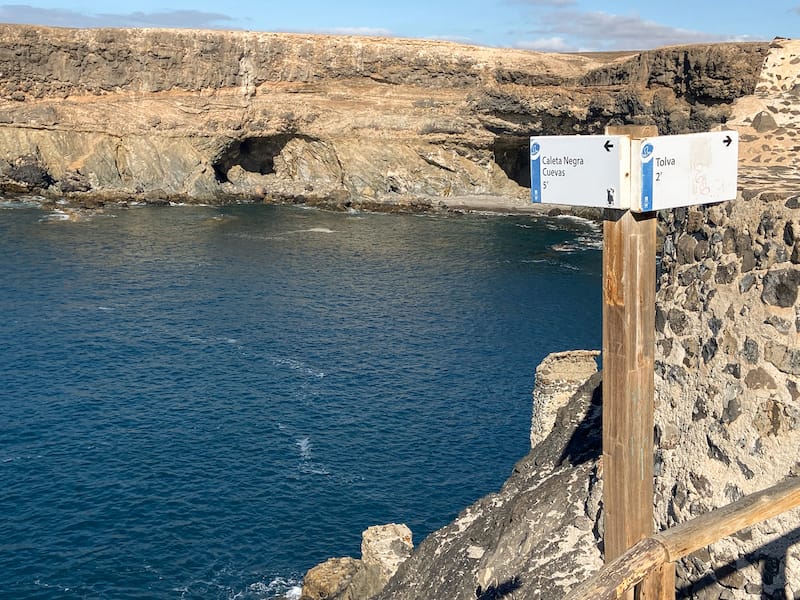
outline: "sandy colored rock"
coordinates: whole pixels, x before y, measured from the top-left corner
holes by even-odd
[[[663,134],[702,130],[725,122],[735,99],[753,93],[767,46],[761,43],[676,47],[642,53],[558,54],[468,46],[445,42],[315,35],[179,30],[67,29],[0,24],[0,190],[65,195],[80,204],[88,198],[204,202],[300,202],[337,207],[383,208],[390,210],[529,210],[529,135],[600,133],[607,124],[655,122]],[[15,178],[12,166],[22,158],[41,170],[41,179]]]

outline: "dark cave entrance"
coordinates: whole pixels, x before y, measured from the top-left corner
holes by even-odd
[[[228,173],[231,168],[238,165],[246,171],[263,175],[274,173],[274,160],[281,152],[289,141],[297,136],[286,134],[280,134],[275,136],[255,137],[250,137],[230,142],[220,153],[213,162],[213,167],[216,179],[220,184],[229,181]]]
[[[493,147],[494,161],[505,172],[508,177],[519,185],[527,188],[531,187],[529,138],[517,136],[500,136],[495,139]]]

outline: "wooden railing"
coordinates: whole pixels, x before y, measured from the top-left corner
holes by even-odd
[[[625,597],[626,593],[646,577],[650,580],[647,590],[643,590],[640,597],[650,600],[660,600],[675,597],[674,578],[674,563],[692,552],[716,542],[745,528],[800,506],[800,478],[789,478],[765,490],[746,496],[727,506],[717,509],[642,540],[601,570],[591,579],[576,588],[567,595],[566,600],[614,600]],[[648,578],[652,573],[659,576]]]

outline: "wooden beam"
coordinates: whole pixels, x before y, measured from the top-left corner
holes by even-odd
[[[667,552],[669,561],[673,562],[695,551],[745,528],[800,506],[800,478],[790,477],[768,489],[748,495],[727,506],[712,511],[659,533],[655,537]]]
[[[641,600],[664,597],[674,597],[674,562],[697,550],[746,528],[783,513],[800,507],[800,478],[789,478],[765,490],[748,495],[729,505],[712,511],[659,533],[641,541],[602,569],[594,577],[575,588],[566,596],[566,600],[614,600],[625,597],[639,581],[646,580],[641,589]]]

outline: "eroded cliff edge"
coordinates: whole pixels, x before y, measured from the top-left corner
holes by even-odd
[[[800,41],[775,40],[766,58],[754,94],[735,101],[727,126],[740,130],[740,193],[736,201],[665,211],[658,216],[664,242],[660,252],[656,311],[654,528],[661,531],[800,473],[800,187],[797,164],[800,134]],[[600,457],[600,375],[594,375],[574,394],[564,382],[587,370],[588,361],[559,367],[560,357],[550,357],[537,371],[534,405],[540,414],[532,426],[532,452],[520,461],[503,487],[465,509],[455,521],[424,539],[373,600],[416,600],[420,598],[558,600],[598,568],[602,561],[602,461]],[[677,598],[736,600],[800,598],[800,511],[795,510],[730,536],[677,563]]]
[[[252,201],[300,201],[342,205],[423,207],[490,195],[506,197],[511,204],[524,207],[529,185],[528,136],[535,133],[556,134],[598,133],[609,123],[657,123],[661,133],[704,131],[728,121],[734,100],[753,93],[769,44],[761,43],[692,46],[614,55],[563,55],[473,47],[443,42],[242,32],[158,30],[77,30],[0,25],[0,170],[3,190],[67,195],[80,202],[114,199],[175,200],[201,202]]]

